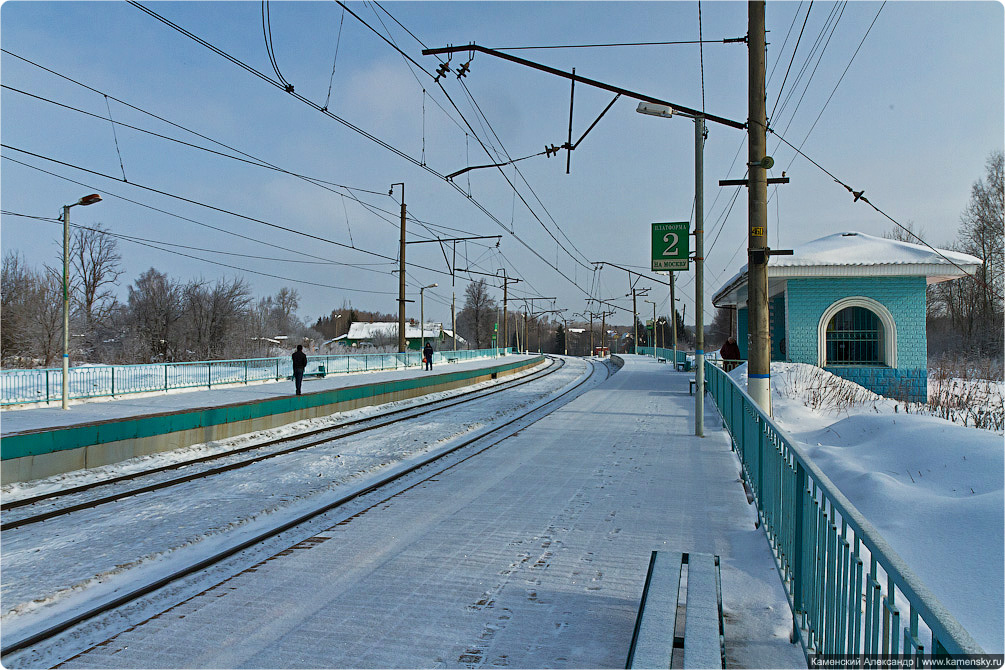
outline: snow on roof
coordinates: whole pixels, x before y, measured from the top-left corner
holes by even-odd
[[[983,261],[966,253],[930,248],[922,245],[874,236],[859,232],[851,231],[822,237],[795,248],[792,255],[773,255],[768,258],[768,278],[803,277],[904,276],[925,276],[930,284],[954,279],[974,271]],[[713,304],[735,304],[739,291],[746,287],[748,267],[746,263],[713,297]]]
[[[379,337],[397,337],[398,329],[398,322],[353,322],[350,326],[347,338],[357,340],[364,340]],[[405,333],[406,339],[431,338],[438,338],[442,329],[442,324],[427,322],[422,330],[416,325],[406,324]]]

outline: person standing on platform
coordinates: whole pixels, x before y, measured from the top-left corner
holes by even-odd
[[[739,365],[739,361],[742,360],[740,351],[735,338],[730,335],[719,351],[720,356],[723,360],[723,370],[728,372]]]
[[[432,367],[433,351],[431,344],[427,341],[423,349],[423,358],[425,365],[425,370],[430,371]]]
[[[297,345],[297,349],[292,355],[293,376],[295,381],[296,395],[301,395],[302,382],[307,362],[307,356],[302,350],[302,345]]]

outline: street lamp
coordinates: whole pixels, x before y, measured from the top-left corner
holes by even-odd
[[[695,378],[696,382],[695,403],[695,436],[704,437],[703,405],[704,393],[703,308],[704,303],[703,268],[704,253],[703,244],[703,148],[705,132],[704,116],[697,114],[680,114],[692,118],[695,125],[695,266],[696,321],[695,332]],[[640,103],[637,108],[638,113],[667,118],[671,118],[675,110],[669,106],[646,103]]]
[[[68,400],[69,344],[69,211],[71,207],[79,205],[84,207],[102,201],[99,194],[91,194],[81,198],[75,203],[63,206],[63,347],[62,370],[62,410],[69,409]]]
[[[654,316],[653,321],[653,337],[654,357],[658,358],[658,352],[655,351],[658,347],[657,336],[656,308],[656,302],[645,299],[644,301],[653,305],[653,312]]]
[[[423,342],[423,347],[425,343],[425,332],[424,309],[424,291],[429,288],[433,288],[438,286],[437,282],[420,288],[420,332],[421,334],[420,338]]]

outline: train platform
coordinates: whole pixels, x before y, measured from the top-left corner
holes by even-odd
[[[72,659],[74,668],[202,667],[347,668],[441,667],[578,668],[625,667],[652,550],[719,555],[727,667],[806,667],[800,646],[789,643],[791,616],[763,530],[755,528],[755,511],[747,502],[738,476],[739,466],[712,402],[705,401],[705,437],[694,436],[695,397],[688,392],[690,376],[649,358],[628,355],[620,371],[566,405],[500,443],[293,547]]]
[[[377,404],[455,388],[500,375],[510,374],[542,359],[538,354],[512,354],[505,356],[434,365],[430,372],[418,366],[385,371],[305,377],[302,388],[303,396],[295,397],[293,380],[223,386],[199,390],[178,390],[72,402],[68,411],[58,406],[0,410],[0,445],[3,459],[2,484],[36,479],[82,468],[109,464],[137,456],[230,437],[371,404]]]

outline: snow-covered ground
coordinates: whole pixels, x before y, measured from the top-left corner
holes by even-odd
[[[728,658],[733,667],[802,667],[806,663],[798,646],[788,643],[791,616],[766,542],[742,493],[734,455],[710,405],[706,402],[706,438],[695,438],[687,376],[649,359],[626,356],[626,367],[537,423],[521,428],[507,441],[445,471],[344,511],[257,551],[256,555],[175,589],[103,630],[76,630],[55,652],[29,652],[3,658],[7,667],[49,667],[70,653],[103,642],[117,629],[123,633],[69,662],[79,668],[192,667],[621,667],[628,650],[651,550],[707,552],[721,555]],[[59,520],[4,533],[4,639],[14,639],[100,594],[109,598],[142,576],[166,574],[178,560],[208,553],[213,545],[296,513],[298,508],[373,476],[370,469],[440,447],[443,437],[513,413],[511,407],[553,397],[559,375],[569,381],[594,363],[568,358],[569,364],[547,384],[526,385],[520,395],[500,394],[476,409],[461,409],[376,436],[293,456],[288,463],[259,464],[180,496],[146,495],[138,507]],[[36,535],[33,541],[16,539],[22,529]]]
[[[827,376],[834,385],[852,384],[817,368],[797,363],[771,363],[773,418],[857,507],[988,653],[1005,652],[1005,496],[1005,444],[1002,433],[960,426],[930,415],[904,414],[902,403],[868,393],[855,393],[865,401],[842,409],[808,406],[816,404],[806,394],[807,381]],[[729,373],[745,388],[747,364]]]
[[[215,478],[212,487],[200,480],[104,506],[3,533],[0,624],[5,644],[86,608],[95,600],[102,600],[174,571],[180,566],[196,562],[241,538],[250,537],[320,505],[426,456],[485,431],[525,408],[543,403],[588,374],[592,364],[574,360],[550,376],[499,394],[452,408],[447,412],[426,414],[424,419],[372,431],[365,439],[348,438],[265,461]],[[238,447],[449,396],[455,392],[442,392],[404,401],[309,420],[232,439],[129,460],[117,464],[55,476],[45,480],[3,486],[5,501],[178,462]],[[459,389],[490,388],[510,378]],[[525,374],[548,366],[544,363]]]

